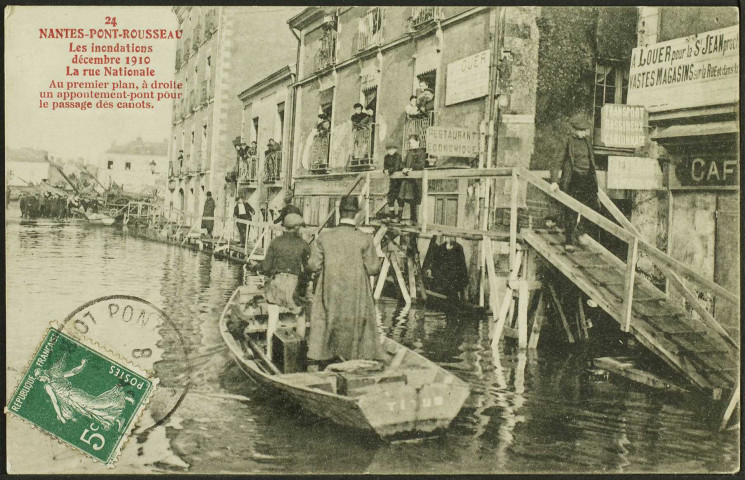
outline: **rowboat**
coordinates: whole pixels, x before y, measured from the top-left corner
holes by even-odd
[[[298,362],[289,361],[287,355],[280,361],[268,358],[263,352],[266,341],[266,321],[264,317],[261,288],[254,282],[236,288],[225,307],[219,321],[220,332],[233,358],[243,372],[264,389],[282,396],[312,413],[344,426],[374,433],[381,437],[405,436],[442,431],[449,426],[461,409],[469,394],[467,384],[441,367],[389,338],[383,338],[383,347],[386,357],[384,362],[365,362],[377,364],[378,368],[356,368],[354,361],[331,365],[319,372],[306,372],[304,366],[293,372],[291,367]],[[297,322],[293,316],[287,323],[281,316],[278,332],[288,332],[288,325]],[[274,343],[274,357],[281,355],[282,350]]]
[[[115,223],[115,219],[107,215],[99,213],[90,213],[80,209],[90,223],[96,225],[102,225],[109,226]]]

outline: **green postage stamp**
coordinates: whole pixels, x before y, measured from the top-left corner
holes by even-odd
[[[102,349],[84,339],[74,338],[52,327],[48,331],[19,385],[6,408],[6,412],[13,413],[60,440],[108,465],[114,464],[122,446],[149,400],[157,383],[153,376],[138,372],[131,364],[113,359],[113,354],[102,353]]]

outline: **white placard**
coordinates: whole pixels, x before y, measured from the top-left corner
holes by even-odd
[[[627,104],[644,106],[651,112],[732,103],[739,101],[739,26],[734,26],[711,31],[633,49],[631,60]]]
[[[607,189],[646,190],[652,190],[663,189],[663,173],[657,160],[650,158],[640,157],[608,156],[607,185]]]
[[[454,104],[481,97],[486,96],[488,92],[490,55],[490,50],[486,50],[447,65],[446,96],[445,103],[448,105]]]

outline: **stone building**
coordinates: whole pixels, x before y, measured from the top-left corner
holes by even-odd
[[[242,106],[237,94],[281,65],[289,63],[295,59],[295,41],[284,21],[298,10],[292,8],[230,7],[174,7],[183,36],[178,42],[175,65],[175,80],[183,85],[181,100],[174,103],[169,151],[169,182],[165,208],[178,209],[192,216],[200,216],[207,191],[211,191],[216,202],[216,216],[231,216],[236,186],[229,173],[233,171],[236,161],[235,138],[241,135]]]
[[[119,145],[112,145],[101,158],[97,166],[99,182],[107,187],[116,184],[128,192],[137,193],[152,194],[157,191],[161,197],[165,190],[168,159],[168,143],[167,138],[160,142],[145,142],[139,137],[133,141]]]

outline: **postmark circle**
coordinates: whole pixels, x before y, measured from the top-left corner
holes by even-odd
[[[153,372],[160,382],[149,404],[150,419],[143,417],[135,432],[143,434],[164,423],[177,409],[185,397],[191,385],[192,367],[185,341],[178,327],[161,309],[144,299],[129,295],[111,295],[94,299],[80,306],[60,323],[60,331],[85,336],[145,371]],[[164,377],[163,372],[169,373]]]

